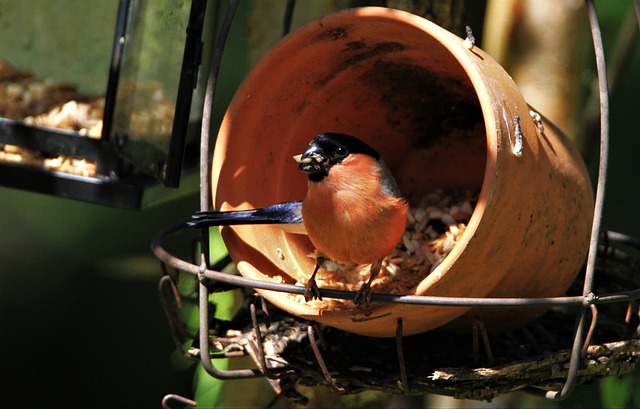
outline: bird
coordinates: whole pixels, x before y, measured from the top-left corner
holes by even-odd
[[[378,152],[360,139],[343,133],[328,132],[316,135],[303,153],[294,156],[299,170],[307,174],[307,192],[303,201],[290,201],[252,210],[200,212],[196,213],[188,224],[192,227],[203,227],[217,225],[252,224],[276,224],[286,227],[295,227],[293,231],[306,234],[316,250],[316,260],[314,269],[305,287],[304,294],[305,300],[322,299],[315,277],[319,269],[329,260],[342,263],[370,264],[370,277],[355,294],[353,301],[357,305],[362,304],[363,314],[368,315],[371,302],[371,284],[380,271],[384,258],[390,254],[402,237],[406,226],[408,204],[391,172]]]

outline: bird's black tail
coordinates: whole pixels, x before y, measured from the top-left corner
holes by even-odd
[[[299,224],[302,222],[301,209],[302,202],[296,201],[286,202],[262,208],[240,211],[225,211],[197,212],[192,216],[191,221],[187,222],[187,226],[197,228],[202,227],[232,225],[263,224]]]

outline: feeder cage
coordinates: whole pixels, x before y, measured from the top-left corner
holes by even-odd
[[[197,166],[197,146],[202,111],[203,87],[197,87],[203,47],[201,37],[206,21],[210,21],[214,7],[206,14],[206,0],[196,0],[177,3],[130,0],[82,4],[82,10],[90,10],[90,21],[72,5],[64,11],[58,2],[39,1],[27,3],[12,1],[3,3],[2,35],[5,40],[0,47],[0,185],[9,187],[121,208],[138,209],[195,190],[195,183],[190,183],[189,172]],[[183,174],[183,188],[178,189]]]
[[[317,133],[333,131],[356,134],[365,128],[364,140],[381,149],[403,192],[426,193],[438,187],[480,190],[462,236],[425,278],[406,293],[374,292],[370,316],[348,307],[356,291],[337,287],[320,289],[323,298],[339,301],[335,307],[302,300],[305,271],[311,272],[314,263],[306,256],[314,248],[303,235],[291,235],[274,226],[225,226],[221,232],[239,274],[225,272],[226,261],[210,264],[208,228],[200,229],[200,252],[188,261],[165,250],[166,239],[188,229],[185,221],[160,231],[151,245],[165,271],[158,287],[176,347],[187,358],[197,359],[212,377],[229,380],[265,376],[279,397],[305,402],[295,385],[324,385],[341,394],[372,390],[396,394],[432,393],[485,401],[515,390],[536,391],[551,399],[566,399],[576,384],[632,371],[640,361],[639,291],[638,260],[620,249],[640,246],[640,240],[600,228],[607,155],[602,154],[595,201],[584,163],[559,130],[526,103],[513,81],[491,57],[474,44],[473,32],[467,27],[466,40],[413,14],[381,7],[365,7],[323,16],[281,39],[252,70],[238,90],[219,129],[213,159],[200,164],[201,210],[239,210],[304,198],[304,178],[295,179],[285,162]],[[241,289],[248,301],[230,322],[212,317],[211,292]],[[188,332],[177,311],[187,301],[199,306],[198,336]],[[254,368],[221,370],[215,359],[251,356]],[[231,1],[216,46],[219,59],[238,3]],[[587,0],[597,59],[603,61],[595,6]],[[606,153],[608,141],[607,105],[603,102],[601,153]],[[209,158],[211,137],[204,131],[201,140],[202,158]],[[178,395],[166,395],[164,403],[196,404]],[[598,64],[601,95],[607,95],[602,64]],[[294,2],[289,1],[284,20],[289,23]],[[211,69],[209,81],[214,83],[217,72]],[[204,97],[213,100],[214,86]],[[260,149],[245,149],[261,142]]]

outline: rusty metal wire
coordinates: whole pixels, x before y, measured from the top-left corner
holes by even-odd
[[[574,336],[567,377],[563,386],[559,391],[549,391],[544,394],[548,399],[561,400],[570,395],[576,384],[578,370],[585,355],[597,323],[598,310],[596,305],[627,302],[630,309],[638,304],[635,300],[640,299],[640,288],[600,295],[593,294],[593,286],[599,240],[640,248],[640,240],[620,233],[607,231],[601,233],[601,227],[606,186],[609,150],[609,94],[603,46],[594,0],[585,0],[593,39],[598,77],[600,108],[600,157],[594,214],[582,295],[574,296],[531,298],[473,298],[372,294],[372,301],[377,302],[459,307],[523,308],[532,307],[571,306],[578,307]],[[159,231],[152,241],[152,250],[163,263],[179,271],[194,275],[198,278],[200,318],[199,341],[199,357],[206,371],[212,376],[219,379],[234,379],[264,376],[275,379],[290,371],[273,371],[267,367],[262,342],[261,329],[256,317],[255,304],[251,304],[251,313],[256,340],[259,369],[250,369],[226,371],[217,369],[212,362],[210,348],[209,305],[209,282],[217,282],[239,287],[303,294],[303,287],[251,279],[218,271],[209,268],[209,232],[207,228],[201,229],[201,251],[199,264],[185,261],[169,253],[163,246],[164,239],[186,228],[186,221],[182,221]],[[203,114],[201,149],[201,184],[200,207],[202,211],[210,210],[211,202],[210,180],[211,140],[210,133],[213,102],[222,53],[239,0],[233,0],[230,4],[215,48],[209,76]],[[173,333],[188,334],[171,311],[171,306],[179,306],[180,298],[173,279],[165,275],[159,285],[165,311]],[[316,341],[317,336],[323,344],[322,333],[311,323],[307,328],[309,342],[328,386],[339,393],[343,391],[332,379]],[[396,345],[403,393],[409,393],[410,389],[403,349],[402,320],[397,323]],[[481,336],[489,362],[493,360],[492,350],[482,322],[474,322],[473,328],[474,356],[478,356],[478,343]],[[326,298],[351,299],[355,293],[348,291],[320,289],[320,294]],[[283,36],[289,32],[295,1],[288,0],[282,27]],[[163,407],[168,407],[167,402],[172,401],[195,406],[195,402],[175,395],[167,395],[163,401]],[[284,376],[281,390],[272,403],[293,387],[285,382],[292,379]],[[640,23],[640,1],[635,0],[635,11]],[[264,300],[260,298],[268,327],[269,321]],[[177,348],[182,349],[179,338],[174,337]],[[188,356],[194,355],[183,351]]]
[[[287,0],[287,2],[285,10],[285,14],[283,19],[281,35],[283,37],[289,33],[291,26],[296,0]]]
[[[582,346],[589,343],[588,333],[586,337],[584,333],[586,322],[586,310],[594,303],[590,302],[595,296],[592,291],[593,282],[603,211],[607,177],[609,149],[609,94],[603,43],[594,0],[586,0],[589,20],[594,47],[598,78],[600,113],[600,150],[599,167],[594,210],[594,214],[583,290],[583,308],[579,309],[578,320],[569,367],[569,373],[563,388],[559,391],[550,391],[546,394],[547,398],[555,400],[563,400],[571,393],[576,384],[577,374],[580,364],[584,357],[583,352],[587,348]],[[592,323],[595,325],[595,315]]]
[[[170,402],[176,402],[182,405],[186,405],[196,407],[197,403],[191,399],[185,398],[179,395],[173,394],[167,394],[162,400],[162,409],[172,409],[172,406],[170,406]]]
[[[463,307],[513,307],[522,308],[560,306],[579,306],[595,304],[606,304],[631,301],[640,298],[640,289],[626,291],[602,295],[572,296],[530,298],[486,298],[400,295],[372,293],[372,301],[378,302],[406,304]],[[161,245],[164,238],[182,229],[187,229],[186,222],[182,222],[161,231],[153,240],[152,249],[157,257],[165,263],[181,271],[196,275],[200,274],[207,279],[235,286],[299,294],[303,294],[305,288],[295,285],[278,283],[242,277],[208,269],[201,272],[201,267],[178,258],[166,251]],[[353,299],[354,292],[342,290],[320,289],[320,293],[323,297],[349,300]]]
[[[398,356],[400,375],[401,387],[404,394],[410,394],[410,387],[408,378],[406,365],[406,361],[404,357],[403,338],[403,323],[402,318],[398,318],[396,326],[396,351]]]

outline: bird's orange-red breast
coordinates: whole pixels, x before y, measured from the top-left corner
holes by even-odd
[[[302,206],[302,219],[307,233],[317,252],[335,261],[369,264],[388,255],[400,240],[405,229],[406,223],[407,203],[401,196],[394,179],[378,153],[366,144],[350,136],[339,134],[321,134],[312,141],[308,150],[300,157],[315,157],[314,161],[325,160],[317,168],[319,172],[325,172],[319,177],[314,177],[314,173],[309,174],[308,190]]]
[[[320,182],[309,181],[307,195],[303,202],[302,211],[303,222],[308,235],[318,252],[336,261],[367,264],[388,255],[399,241],[405,229],[407,208],[406,203],[402,198],[393,196],[384,190],[381,180],[385,173],[380,167],[379,161],[372,157],[362,153],[354,153],[345,158],[339,165],[333,166],[327,176]]]

